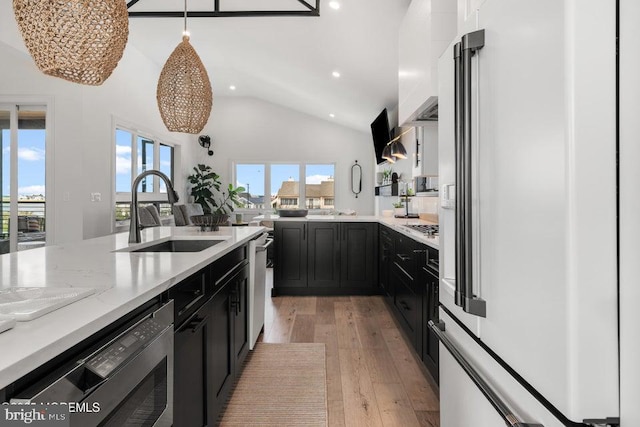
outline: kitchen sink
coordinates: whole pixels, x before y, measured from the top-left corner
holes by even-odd
[[[220,243],[225,240],[169,240],[163,242],[130,251],[131,252],[199,252]]]

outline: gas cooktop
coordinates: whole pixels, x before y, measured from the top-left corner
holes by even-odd
[[[403,226],[422,233],[428,236],[438,236],[439,234],[439,227],[438,225],[416,224],[406,224],[408,225],[403,225]]]

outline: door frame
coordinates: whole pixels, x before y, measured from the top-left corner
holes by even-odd
[[[19,95],[15,96],[7,95],[0,95],[0,109],[5,109],[11,112],[11,122],[17,121],[17,106],[34,107],[44,107],[45,111],[45,228],[46,232],[45,239],[46,246],[52,244],[55,240],[55,192],[54,185],[55,181],[54,164],[54,104],[53,97],[45,96]],[[10,252],[17,252],[17,204],[14,206],[10,206],[10,227],[9,231],[10,241]],[[12,150],[10,165],[12,173],[10,178],[11,192],[10,197],[17,200],[17,174],[13,176],[13,171],[17,169],[17,150]],[[17,144],[17,129],[12,129],[10,145]]]

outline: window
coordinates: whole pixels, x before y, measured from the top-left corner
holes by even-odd
[[[14,105],[0,105],[0,210],[1,214],[0,229],[0,254],[44,246],[46,242],[46,215],[47,211],[46,190],[46,148],[47,142],[46,107],[42,106]],[[18,185],[13,186],[12,181]]]
[[[334,182],[335,170],[335,164],[315,164],[295,163],[291,164],[262,162],[260,163],[236,163],[233,169],[233,175],[231,182],[246,189],[241,198],[247,210],[257,211],[277,209],[281,207],[292,208],[323,209],[327,210],[335,208]],[[300,176],[305,176],[305,185],[300,188]]]
[[[237,164],[235,170],[235,177],[236,187],[245,187],[245,192],[240,195],[240,200],[245,208],[250,209],[263,209],[269,205],[265,203],[265,164]]]
[[[174,165],[175,147],[165,142],[161,142],[156,139],[133,130],[118,126],[115,131],[115,190],[116,194],[115,207],[115,217],[116,223],[130,219],[131,201],[131,189],[132,183],[136,176],[145,171],[153,169],[162,171],[174,182]],[[162,180],[154,176],[146,176],[138,185],[139,200],[147,204],[155,204],[161,216],[171,216],[171,208],[166,199],[166,186]]]
[[[298,202],[300,193],[299,183],[300,171],[300,165],[296,164],[272,164],[270,169],[271,173],[271,206],[276,209],[282,206],[289,208],[299,208]]]
[[[306,198],[306,205],[308,209],[334,209],[334,182],[335,166],[332,164],[306,164],[305,190]]]

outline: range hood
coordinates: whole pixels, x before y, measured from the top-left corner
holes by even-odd
[[[421,126],[426,124],[426,122],[433,122],[438,121],[438,96],[431,96],[410,116],[407,119],[401,126],[403,127],[408,126]]]

